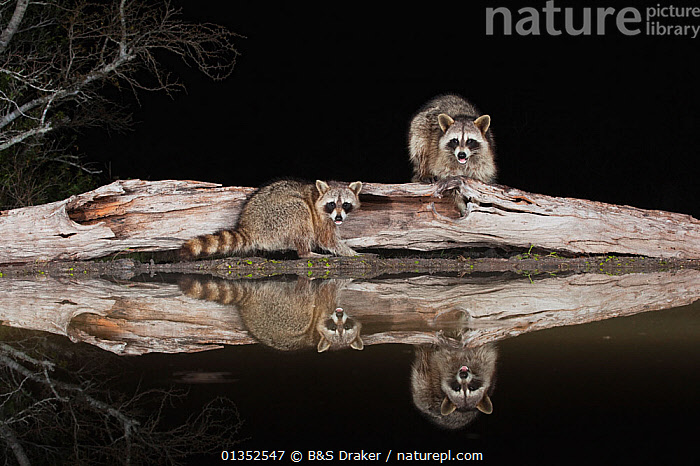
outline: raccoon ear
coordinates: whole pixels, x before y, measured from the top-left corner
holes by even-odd
[[[359,335],[351,342],[350,347],[353,349],[357,350],[361,350],[365,347],[364,346],[363,342]]]
[[[485,134],[489,128],[490,124],[490,116],[488,115],[483,115],[474,120],[474,122],[475,126],[480,130],[482,134]]]
[[[320,194],[322,195],[326,193],[330,188],[328,184],[325,182],[320,180],[316,180],[316,187]]]
[[[350,191],[351,190],[356,194],[354,195],[359,195],[363,185],[362,182],[358,181],[354,182],[349,184]]]
[[[448,129],[448,128],[454,124],[454,120],[448,115],[443,113],[438,115],[438,123],[440,127],[444,134]]]
[[[482,399],[478,404],[476,408],[480,411],[485,414],[491,414],[493,411],[493,406],[491,401],[488,395],[486,394],[485,393]]]
[[[451,402],[447,396],[446,395],[441,404],[441,415],[446,416],[450,414],[456,410],[456,405]]]
[[[318,344],[317,349],[319,353],[327,351],[330,347],[331,345],[330,341],[323,337],[321,337],[321,339]]]

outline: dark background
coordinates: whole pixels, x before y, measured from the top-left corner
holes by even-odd
[[[231,78],[215,83],[181,64],[169,64],[188,87],[173,99],[161,94],[140,94],[142,107],[135,112],[136,131],[124,135],[90,132],[81,140],[81,150],[121,178],[205,180],[230,185],[254,186],[281,176],[394,183],[409,182],[411,174],[406,145],[409,119],[425,101],[442,92],[461,93],[491,117],[498,150],[499,183],[528,191],[700,215],[696,201],[700,113],[698,40],[690,37],[623,36],[609,19],[604,36],[503,36],[498,25],[494,37],[485,35],[485,7],[510,6],[516,23],[522,5],[542,9],[544,0],[515,3],[466,2],[447,4],[411,2],[390,8],[371,3],[309,5],[298,2],[204,2],[183,4],[186,19],[217,22],[246,37],[238,40],[239,60]],[[616,1],[575,3],[558,0],[556,7],[573,7],[575,26],[581,25],[583,7],[625,7]],[[665,22],[700,25],[700,18]],[[558,13],[557,29],[563,29],[563,13]],[[644,14],[644,2],[633,3]],[[545,16],[540,15],[543,34]]]

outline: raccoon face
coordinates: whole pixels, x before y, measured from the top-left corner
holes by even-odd
[[[438,115],[438,122],[443,132],[439,142],[440,148],[444,151],[454,154],[459,164],[466,164],[470,157],[478,153],[484,145],[488,144],[485,137],[485,134],[490,124],[490,117],[486,115],[481,116],[475,120],[461,118],[455,120],[445,114]]]
[[[328,318],[319,322],[317,329],[321,337],[321,339],[317,347],[318,352],[323,352],[327,350],[332,346],[344,348],[348,346],[356,350],[363,350],[363,342],[360,335],[361,324],[346,314],[342,308],[337,308]]]
[[[495,346],[488,344],[480,347],[456,349],[446,346],[438,346],[416,347],[416,358],[412,367],[411,386],[413,400],[416,407],[438,426],[450,429],[462,428],[476,419],[478,413],[491,414],[493,410],[490,394],[494,387],[497,356],[497,350]]]
[[[358,181],[345,186],[331,186],[320,180],[316,180],[316,186],[320,196],[316,204],[317,208],[323,215],[327,215],[336,225],[341,225],[345,220],[350,212],[360,207],[358,195],[362,187],[362,183]]]
[[[477,409],[486,414],[490,414],[493,409],[490,399],[486,391],[486,386],[485,382],[472,372],[468,366],[462,365],[455,373],[441,380],[441,386],[442,390],[445,394],[441,407],[441,415],[448,415],[457,410],[470,410]]]

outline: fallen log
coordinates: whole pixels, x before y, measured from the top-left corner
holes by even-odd
[[[545,196],[498,185],[487,185],[467,178],[455,178],[445,185],[365,183],[361,194],[362,208],[351,216],[341,229],[341,235],[352,248],[407,249],[423,251],[474,246],[536,248],[573,254],[625,254],[667,258],[700,259],[700,221],[688,215],[607,204],[593,201]],[[178,249],[185,240],[195,236],[235,226],[240,209],[253,188],[220,186],[216,184],[191,181],[160,181],[124,180],[54,203],[0,212],[0,264],[9,264],[61,260],[89,260],[120,252],[161,251]],[[460,219],[449,196],[441,197],[445,189],[458,189],[468,201],[468,214]]]

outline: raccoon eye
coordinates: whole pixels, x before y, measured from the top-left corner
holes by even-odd
[[[465,143],[466,146],[472,149],[479,146],[479,142],[472,138],[469,138]]]
[[[353,207],[352,204],[348,202],[344,202],[342,205],[343,210],[345,210],[347,214],[348,213],[352,210]]]
[[[335,331],[337,330],[337,326],[333,320],[332,319],[328,319],[326,322],[326,327],[328,330]]]
[[[355,325],[354,322],[350,321],[347,321],[344,326],[344,330],[349,330],[353,329]]]
[[[460,384],[456,382],[452,382],[450,385],[450,387],[453,391],[457,392],[461,391],[461,386]]]
[[[327,213],[331,213],[336,207],[336,203],[331,201],[326,204],[325,209]]]
[[[469,392],[470,391],[475,391],[482,387],[482,385],[481,381],[477,380],[474,380],[473,382],[468,385]]]

